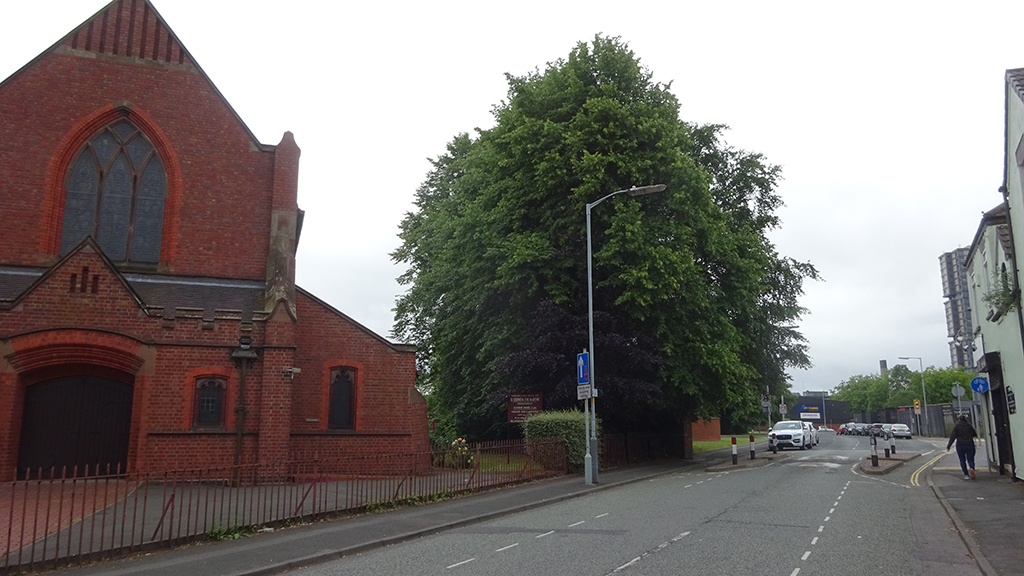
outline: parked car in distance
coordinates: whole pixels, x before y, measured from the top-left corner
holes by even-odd
[[[833,432],[833,430],[829,427],[824,425],[820,425],[818,428],[819,433],[820,432]]]
[[[883,436],[883,429],[884,423],[872,423],[869,428],[869,435],[879,437]]]
[[[810,439],[805,432],[804,423],[799,421],[782,421],[775,424],[769,434],[769,445],[781,450],[787,447],[792,447],[804,450],[809,447]]]
[[[811,448],[819,443],[817,430],[812,423],[804,422],[803,423],[807,434],[810,439],[808,443],[808,448]]]
[[[844,423],[845,424],[840,424],[836,431],[837,435],[844,435],[846,432],[846,424]]]
[[[891,428],[892,433],[894,437],[898,438],[902,438],[911,439],[912,435],[909,427],[905,424],[893,424]]]

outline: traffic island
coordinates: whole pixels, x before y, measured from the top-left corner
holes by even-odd
[[[787,458],[791,454],[782,452],[774,453],[770,452],[757,452],[754,459],[749,459],[749,452],[745,453],[742,457],[738,458],[736,465],[732,464],[731,459],[716,459],[709,462],[708,466],[704,467],[706,472],[719,472],[737,470],[760,467],[765,466],[775,461]]]
[[[872,459],[870,455],[860,462],[860,470],[866,474],[875,475],[881,475],[886,474],[899,467],[905,462],[913,459],[919,456],[919,453],[900,453],[896,454],[892,454],[888,457],[878,456],[878,466],[873,466]]]

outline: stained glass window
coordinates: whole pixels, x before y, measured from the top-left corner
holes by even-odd
[[[92,235],[108,257],[117,262],[159,263],[165,199],[167,194],[167,178],[164,165],[152,144],[140,130],[127,120],[122,119],[102,129],[81,147],[66,173],[66,196],[61,246],[61,255],[66,253],[88,236]]]

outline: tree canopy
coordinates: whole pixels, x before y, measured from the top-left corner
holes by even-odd
[[[804,279],[818,277],[813,265],[781,256],[765,234],[780,225],[776,212],[782,203],[775,190],[781,171],[758,154],[735,149],[721,141],[725,126],[692,124],[679,119],[679,103],[668,85],[658,83],[621,39],[598,36],[590,43],[579,43],[566,58],[522,77],[508,75],[508,100],[494,107],[495,127],[454,137],[417,191],[416,208],[401,223],[402,245],[391,256],[409,268],[398,280],[409,289],[397,301],[394,337],[419,345],[420,385],[436,399],[437,411],[466,434],[479,437],[499,433],[507,395],[516,392],[543,392],[548,408],[576,405],[575,355],[588,346],[586,205],[616,190],[657,183],[666,184],[666,192],[634,198],[622,193],[592,210],[594,290],[594,379],[602,404],[615,407],[601,413],[607,430],[634,429],[676,423],[684,416],[733,414],[735,418],[759,418],[761,393],[780,394],[787,386],[786,368],[810,365],[803,337],[794,325],[805,311],[797,303]]]
[[[969,393],[972,374],[959,367],[951,367],[937,368],[933,366],[926,368],[923,375],[925,388],[922,388],[922,374],[917,371],[912,371],[905,365],[900,364],[893,367],[884,375],[856,375],[836,386],[832,396],[834,400],[848,401],[853,412],[874,412],[885,408],[912,406],[915,399],[925,401],[924,395],[929,404],[956,403],[951,391],[954,383],[959,383]]]

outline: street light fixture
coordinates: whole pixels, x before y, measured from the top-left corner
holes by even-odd
[[[585,457],[585,480],[588,485],[597,481],[598,463],[596,429],[596,401],[597,391],[594,366],[595,366],[593,303],[592,245],[591,238],[591,210],[604,201],[619,194],[626,193],[634,197],[660,192],[666,189],[666,184],[656,184],[619,190],[612,192],[594,202],[586,204],[587,248],[588,313],[589,325],[589,374],[592,393],[589,402],[585,401],[585,420],[589,429],[588,433],[587,450]],[[593,416],[593,425],[589,424],[589,411]]]
[[[927,401],[924,377],[923,372],[923,361],[921,357],[898,357],[899,359],[906,360],[917,359],[919,362],[919,372],[921,376],[922,384],[922,400],[923,404],[922,413],[922,418],[923,428],[927,430]],[[922,436],[924,436],[924,430],[920,430]]]

